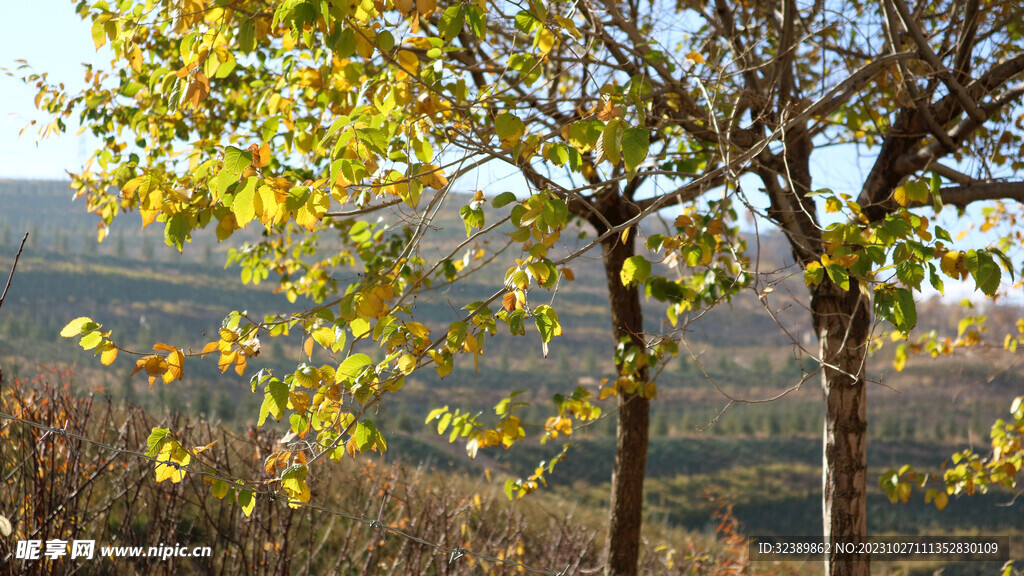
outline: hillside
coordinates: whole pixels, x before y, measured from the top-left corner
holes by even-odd
[[[143,378],[128,379],[131,362],[123,358],[107,369],[57,334],[75,316],[90,315],[125,341],[144,349],[161,340],[198,350],[232,307],[258,315],[294,306],[272,291],[274,283],[242,287],[237,268],[222,268],[225,250],[211,234],[198,234],[182,256],[164,246],[160,223],[141,231],[134,214],[120,220],[102,246],[94,243],[95,220],[70,200],[70,193],[61,182],[0,182],[0,271],[8,271],[23,230],[32,233],[0,317],[0,362],[8,376],[33,374],[40,362],[74,365],[74,388],[131,400],[151,410],[204,415],[234,427],[249,427],[257,413],[260,399],[248,392],[248,380],[219,373],[213,361],[192,363],[183,383],[149,389]],[[812,533],[819,530],[821,396],[816,378],[771,404],[729,404],[724,394],[750,400],[770,398],[795,385],[814,365],[763,309],[766,301],[797,343],[813,350],[801,275],[791,277],[785,240],[767,234],[751,245],[760,247],[760,270],[776,290],[763,301],[752,289],[687,325],[686,350],[660,373],[652,427],[653,441],[648,466],[648,503],[651,515],[670,525],[702,529],[710,519],[700,495],[708,488],[727,492],[736,500],[736,516],[760,533]],[[421,425],[428,409],[447,404],[473,410],[488,410],[509,390],[522,389],[534,405],[523,412],[536,431],[556,394],[570,392],[578,384],[593,387],[612,372],[604,279],[599,260],[582,258],[573,263],[576,280],[560,288],[556,296],[565,335],[553,341],[549,358],[541,358],[539,339],[501,335],[489,340],[479,377],[468,363],[441,381],[432,371],[412,377],[401,394],[386,404],[384,419],[395,438],[387,458],[471,473],[485,466],[514,476],[527,473],[554,448],[531,446],[489,453],[476,464]],[[884,346],[872,359],[868,373],[878,384],[869,390],[871,488],[884,469],[908,462],[935,468],[956,449],[985,442],[990,424],[1024,388],[1024,375],[1014,359],[993,351],[979,351],[950,358],[913,358],[902,373],[892,369],[892,346]],[[1020,502],[1001,508],[1005,495],[956,501],[942,514],[923,505],[893,506],[876,490],[870,503],[873,528],[920,532],[968,529],[1024,533]],[[586,506],[601,505],[611,465],[614,420],[606,417],[582,432],[569,457],[551,478],[553,490]],[[441,290],[417,301],[416,319],[431,325],[449,322],[458,315],[451,303],[494,293],[496,275],[487,268],[454,292]],[[295,338],[273,340],[249,370],[270,366],[286,371],[302,358],[301,343]],[[921,304],[921,327],[953,335],[964,309],[932,301]],[[455,196],[436,225],[445,232],[423,250],[438,250],[465,237],[455,213],[462,198]],[[651,303],[646,318],[649,331],[663,329],[663,313]],[[999,324],[1019,315],[1017,308],[986,311]]]

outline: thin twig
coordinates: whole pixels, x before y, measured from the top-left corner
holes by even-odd
[[[29,234],[27,231],[22,240],[18,251],[15,257],[14,262],[2,295],[0,295],[0,307],[2,307],[13,278],[17,264],[21,255]]]

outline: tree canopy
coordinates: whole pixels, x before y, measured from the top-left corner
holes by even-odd
[[[287,375],[257,372],[252,390],[265,397],[257,422],[288,419],[292,435],[314,441],[306,451],[287,445],[266,460],[269,478],[297,502],[311,499],[305,479],[313,462],[387,447],[371,411],[418,369],[452,372],[456,355],[479,356],[498,329],[521,335],[532,325],[545,348],[566,329],[542,295],[571,281],[573,259],[599,249],[606,269],[618,375],[598,395],[618,397],[619,441],[611,502],[607,572],[635,574],[649,406],[656,393],[652,367],[677,352],[683,333],[679,318],[752,286],[771,314],[773,280],[746,257],[737,222],[741,211],[770,222],[785,234],[810,291],[813,320],[826,399],[824,530],[829,539],[866,537],[866,364],[876,316],[907,338],[916,324],[915,296],[928,284],[942,292],[944,279],[968,280],[987,296],[997,297],[1004,276],[1014,277],[1018,230],[985,247],[952,236],[938,224],[944,214],[990,199],[992,227],[1016,220],[1024,186],[1013,179],[1021,144],[1022,9],[1012,2],[703,2],[496,2],[256,0],[79,3],[98,47],[109,43],[119,60],[109,69],[86,68],[87,90],[73,95],[33,73],[25,78],[40,88],[36,103],[56,117],[48,130],[60,130],[74,113],[103,143],[72,184],[99,219],[99,241],[119,214],[137,210],[144,226],[161,223],[167,243],[183,251],[195,229],[213,227],[224,242],[242,228],[259,228],[260,239],[230,252],[246,283],[275,278],[288,300],[310,299],[306,312],[255,319],[241,312],[226,317],[217,339],[197,354],[160,342],[135,365],[153,381],[181,379],[192,355],[215,355],[221,368],[243,374],[266,339],[301,331],[309,360]],[[511,393],[490,418],[442,408],[431,415],[441,432],[465,440],[468,452],[513,444],[526,436]],[[417,292],[460,280],[494,261],[503,269],[489,296],[470,302],[445,326],[427,326],[414,319]],[[836,193],[812,177],[811,162],[833,147],[873,159],[858,191]],[[544,438],[557,438],[601,413],[597,398],[583,388],[567,391],[545,426]],[[467,238],[438,258],[422,248],[444,203],[458,202]],[[82,317],[63,330],[109,365],[124,348],[95,321]],[[641,295],[666,303],[674,332],[648,335],[642,321]],[[184,462],[191,452],[160,430],[149,447],[167,461]],[[665,234],[653,234],[641,224],[669,206],[680,209]],[[527,493],[544,480],[542,471],[509,486],[510,495]],[[832,573],[867,573],[868,563],[830,562]],[[590,231],[579,243],[562,236],[574,220]],[[386,351],[376,362],[365,351],[370,344]],[[942,341],[920,343],[942,353]],[[157,474],[176,481],[171,467]]]

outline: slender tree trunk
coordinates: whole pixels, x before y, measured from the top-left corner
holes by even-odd
[[[607,543],[606,576],[632,576],[637,575],[643,510],[643,490],[648,441],[650,400],[641,394],[619,392],[618,399],[618,420],[616,454],[612,482]],[[616,343],[628,337],[634,345],[643,347],[642,333],[643,323],[639,291],[636,285],[624,287],[619,274],[626,259],[634,255],[634,233],[624,242],[618,234],[603,241],[603,256],[609,292],[611,315]],[[645,366],[636,377],[646,383],[648,374]]]
[[[823,374],[825,405],[823,471],[823,518],[825,539],[829,542],[859,542],[867,539],[866,493],[867,441],[866,393],[864,371],[871,320],[870,299],[859,290],[857,280],[851,279],[851,289],[846,292],[826,278],[812,293],[812,314],[819,339],[821,356],[825,363]],[[868,557],[845,556],[839,558],[833,557],[826,559],[826,571],[829,576],[867,576],[871,573]]]

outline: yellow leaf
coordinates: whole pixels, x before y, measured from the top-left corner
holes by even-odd
[[[894,199],[899,205],[904,207],[909,204],[909,197],[906,190],[903,186],[898,186],[893,194]]]
[[[115,347],[111,346],[104,350],[101,356],[101,364],[108,366],[114,362],[116,358],[119,350]]]
[[[143,61],[143,55],[141,50],[138,45],[133,45],[128,55],[128,59],[131,67],[135,72],[141,72],[141,68]]]
[[[288,407],[300,413],[304,413],[309,408],[310,398],[308,393],[301,391],[294,391],[289,393],[289,402]]]
[[[305,340],[303,346],[303,352],[308,358],[312,357],[314,340],[310,337]]]
[[[204,101],[210,94],[210,85],[208,77],[201,72],[196,72],[187,88],[185,96],[185,100],[195,108],[199,107],[200,103]]]
[[[252,163],[255,168],[261,168],[266,167],[269,163],[271,158],[269,145],[266,142],[257,147],[254,143],[253,158]]]
[[[218,367],[223,373],[234,363],[237,356],[237,352],[222,353],[218,361]]]
[[[397,61],[402,68],[408,71],[415,71],[419,65],[419,58],[414,52],[407,50],[398,50],[396,57]]]
[[[358,339],[369,333],[371,328],[369,322],[362,318],[356,318],[348,323],[354,337]]]
[[[859,254],[847,254],[836,259],[837,263],[842,266],[847,267],[853,266],[859,259]]]
[[[163,378],[166,384],[175,379],[182,380],[183,378],[183,373],[184,355],[180,349],[174,349],[168,356],[166,361],[167,371],[163,374]]]
[[[407,375],[413,372],[416,366],[417,362],[416,357],[411,354],[405,354],[400,358],[398,362],[398,366],[402,373]]]
[[[242,510],[246,517],[249,517],[254,509],[256,501],[255,496],[252,492],[246,490],[239,492],[237,498]]]
[[[691,52],[686,55],[687,58],[692,61],[699,64],[705,64],[705,59],[701,54],[697,52]]]
[[[183,479],[186,472],[184,468],[190,463],[191,457],[181,448],[172,444],[168,444],[168,448],[165,448],[157,457],[158,463],[156,466],[156,480],[158,483],[168,479],[173,483],[180,483]]]
[[[416,0],[416,7],[419,14],[423,16],[427,16],[433,13],[437,8],[437,0]]]
[[[63,337],[71,337],[81,335],[82,327],[88,323],[92,322],[92,319],[88,317],[78,317],[70,322],[61,330],[60,335]]]
[[[204,357],[209,354],[219,349],[220,341],[214,341],[205,345],[201,353],[201,356]]]
[[[204,446],[198,446],[193,448],[193,452],[196,454],[199,454],[213,447],[216,443],[216,440]]]
[[[418,338],[424,339],[428,336],[430,332],[428,328],[424,325],[420,323],[414,321],[406,323],[406,327],[411,334]]]
[[[159,210],[148,210],[139,208],[139,212],[142,219],[142,228],[145,229],[149,225],[153,223],[159,214]]]
[[[537,38],[537,45],[542,54],[548,54],[554,47],[556,42],[556,38],[549,28],[542,28],[539,32]]]
[[[940,266],[943,272],[954,278],[959,276],[958,268],[961,261],[962,263],[963,255],[958,251],[949,251],[943,255],[940,262]]]
[[[937,509],[941,511],[948,505],[948,496],[945,491],[941,491],[936,494],[934,500],[934,504]]]
[[[505,309],[510,312],[515,311],[517,302],[516,296],[511,291],[502,296],[502,304]]]

